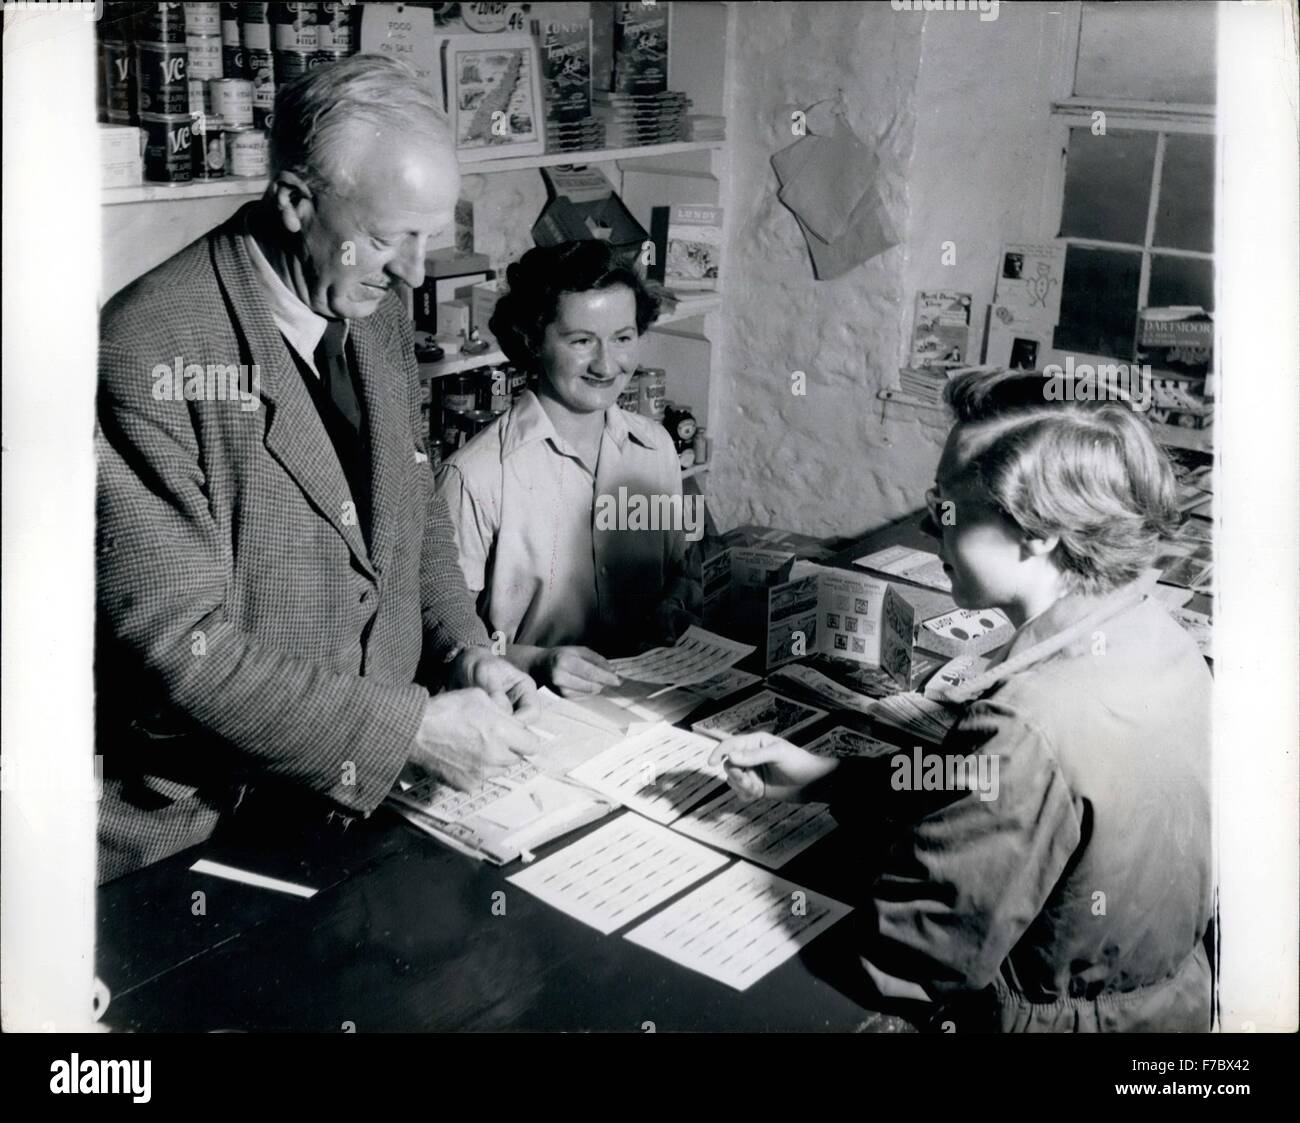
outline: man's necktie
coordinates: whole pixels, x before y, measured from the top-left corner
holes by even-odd
[[[323,386],[338,411],[350,424],[356,433],[360,434],[362,421],[361,408],[352,379],[346,354],[347,321],[335,320],[329,322],[313,357]]]

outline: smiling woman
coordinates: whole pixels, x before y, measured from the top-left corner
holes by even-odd
[[[565,694],[589,694],[619,681],[597,649],[613,654],[673,636],[689,619],[689,606],[697,599],[683,572],[686,526],[654,520],[606,518],[609,496],[633,496],[618,509],[683,510],[680,468],[669,433],[652,419],[621,411],[617,401],[636,369],[640,338],[657,314],[657,302],[640,277],[607,244],[589,241],[531,250],[507,271],[508,292],[499,300],[489,326],[512,362],[538,375],[537,391],[525,393],[511,410],[446,462],[438,479],[455,525],[462,568],[482,618],[513,663]]]

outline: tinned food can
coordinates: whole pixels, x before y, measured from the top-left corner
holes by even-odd
[[[222,62],[223,76],[227,78],[247,78],[243,47],[239,44],[223,44],[222,51]]]
[[[477,382],[477,409],[499,414],[508,410],[512,403],[507,372],[499,368],[484,367],[476,369],[473,373]]]
[[[199,115],[207,115],[213,112],[211,101],[210,84],[204,80],[191,78],[188,83],[189,91],[189,112],[192,117]]]
[[[253,127],[253,86],[250,80],[239,78],[224,78],[209,82],[211,111],[228,125],[236,127]]]
[[[192,141],[192,160],[193,178],[197,180],[210,180],[226,177],[226,154],[224,124],[220,117],[210,114],[195,117]]]
[[[314,61],[314,52],[309,50],[275,50],[273,54],[274,79],[277,86],[281,86],[306,73],[311,67]]]
[[[167,43],[141,42],[136,45],[138,92],[138,106],[140,114],[165,115],[187,113],[189,103],[188,76],[188,52],[183,40],[180,44]]]
[[[666,399],[666,371],[662,368],[651,368],[647,367],[640,370],[637,382],[639,393],[639,412],[657,421],[662,421],[665,413]]]
[[[318,47],[317,20],[317,3],[313,2],[289,2],[277,4],[274,10],[274,22],[273,43],[275,48],[281,50],[314,50]]]
[[[477,399],[476,388],[473,381],[467,374],[449,376],[442,380],[442,402],[444,413],[449,415],[474,411],[477,407]]]
[[[244,178],[262,178],[268,175],[268,139],[264,130],[252,128],[234,128],[227,126],[225,131],[226,151],[226,171],[229,176]]]
[[[186,0],[182,5],[184,12],[184,22],[187,35],[200,36],[215,36],[219,34],[223,4],[216,2],[193,2],[193,0]]]
[[[99,45],[102,111],[105,120],[111,123],[132,124],[135,120],[135,97],[136,91],[134,58],[131,44],[123,41],[103,40]]]
[[[318,50],[312,54],[309,66],[313,69],[340,61],[350,56],[353,52],[346,50]]]
[[[268,127],[273,111],[276,86],[274,75],[272,52],[268,50],[252,50],[245,48],[245,62],[253,90],[252,100],[254,125],[261,128]]]
[[[220,32],[223,45],[228,46],[242,46],[238,4],[223,4]]]
[[[223,47],[219,36],[191,36],[186,39],[188,55],[187,73],[190,79],[207,80],[221,78],[223,74]]]
[[[187,114],[161,115],[141,113],[139,120],[140,127],[145,131],[144,176],[151,182],[179,184],[190,182],[192,178],[193,119]]]
[[[252,50],[267,51],[271,50],[271,36],[270,25],[264,21],[252,21],[242,15],[240,23],[240,31],[241,41],[246,53]]]
[[[323,2],[319,4],[317,16],[318,46],[321,50],[339,51],[350,53],[355,52],[356,44],[353,17],[350,4],[337,0],[337,2]]]
[[[136,40],[142,42],[176,44],[184,44],[187,32],[185,9],[188,5],[178,2],[142,3],[137,6],[134,15],[134,31]]]

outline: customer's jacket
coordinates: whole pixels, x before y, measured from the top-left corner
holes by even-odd
[[[847,770],[835,811],[839,817],[893,817],[898,828],[863,912],[862,962],[881,995],[939,1004],[938,1023],[948,1029],[1022,1031],[1204,1031],[1210,1027],[1210,970],[1203,944],[1212,903],[1210,832],[1210,675],[1195,645],[1161,605],[1135,584],[1101,597],[1068,596],[1020,628],[1000,663],[962,687],[954,700],[969,703],[937,753],[944,756],[990,755],[984,772],[968,772],[965,792],[898,790],[910,774],[891,759]],[[991,757],[997,758],[996,797],[980,799],[977,777],[992,778]]]
[[[242,239],[243,211],[116,295],[102,314],[98,418],[97,717],[105,783],[100,809],[100,879],[106,880],[205,839],[251,784],[285,784],[353,813],[369,814],[387,794],[412,745],[428,693],[416,680],[422,657],[433,666],[456,645],[488,642],[465,587],[445,511],[435,504],[431,469],[418,447],[419,412],[411,327],[396,295],[350,329],[369,428],[372,505],[371,545],[368,549],[343,471],[300,373],[274,323]],[[205,401],[168,396],[172,372],[203,366]],[[257,389],[256,408],[229,393],[231,368],[242,368],[241,387]]]

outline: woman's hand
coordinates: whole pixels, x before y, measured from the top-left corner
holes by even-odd
[[[591,649],[580,646],[561,647],[537,649],[531,661],[530,673],[538,682],[549,686],[562,696],[568,698],[596,695],[605,687],[618,687],[622,682],[606,659]]]
[[[769,733],[755,733],[729,737],[715,748],[707,762],[712,766],[722,763],[730,786],[745,799],[769,798],[793,802],[808,802],[818,798],[817,791],[838,766],[839,759],[831,757],[820,757]]]

